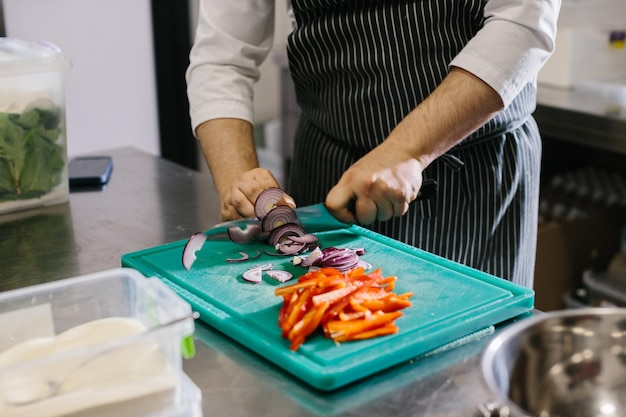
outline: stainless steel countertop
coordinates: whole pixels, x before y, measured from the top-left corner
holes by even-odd
[[[17,213],[0,215],[0,291],[121,267],[122,254],[182,239],[219,221],[219,205],[210,176],[190,170],[131,148],[109,151],[115,165],[109,185],[104,190],[71,193],[69,203]],[[184,362],[184,370],[201,389],[203,397],[203,412],[205,417],[264,416],[421,416],[471,416],[476,413],[478,404],[490,398],[481,378],[478,366],[481,352],[489,339],[483,339],[425,358],[410,361],[332,393],[319,392],[306,386],[251,351],[201,322],[196,322],[195,337],[197,356]]]
[[[536,119],[543,137],[562,140],[621,154],[626,154],[626,106],[597,93],[573,88],[562,88],[544,85],[539,85],[537,97],[537,108],[533,115]]]

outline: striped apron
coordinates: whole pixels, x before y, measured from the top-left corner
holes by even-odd
[[[483,24],[483,0],[292,0],[295,28],[288,40],[289,64],[302,114],[296,134],[287,188],[300,206],[323,202],[328,192],[349,166],[384,140],[396,125],[438,85],[448,72],[448,64]],[[529,83],[511,104],[469,137],[427,167],[423,177],[435,179],[440,185],[435,200],[415,201],[404,216],[383,222],[377,221],[368,228],[435,254],[532,288],[536,245],[541,144],[538,129],[531,116],[536,104],[536,89]]]

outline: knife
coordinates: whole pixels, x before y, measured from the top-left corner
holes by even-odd
[[[247,218],[223,222],[216,224],[204,232],[197,232],[188,239],[183,249],[182,258],[182,264],[188,271],[196,260],[196,252],[199,251],[207,240],[230,240],[228,233],[228,229],[232,227],[238,227],[242,229],[250,225],[259,223],[261,221],[257,218]],[[305,230],[309,233],[336,230],[350,227],[351,225],[339,221],[330,214],[323,203],[319,203],[314,205],[300,207],[295,209],[299,221]]]
[[[323,203],[319,203],[312,205],[295,208],[295,210],[299,221],[308,233],[320,232],[346,228],[352,225],[337,220],[327,209]],[[209,228],[204,233],[210,240],[219,240],[228,238],[228,228],[235,226],[243,229],[249,225],[260,223],[258,218],[247,218],[227,221],[216,224]]]

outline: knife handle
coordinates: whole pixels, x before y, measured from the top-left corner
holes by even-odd
[[[438,184],[436,180],[432,179],[427,179],[423,180],[422,185],[417,197],[417,200],[426,200],[434,198],[438,190]]]

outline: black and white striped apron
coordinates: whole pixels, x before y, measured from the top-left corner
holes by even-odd
[[[300,206],[324,201],[328,192],[348,167],[386,138],[399,121],[418,105],[446,76],[449,63],[481,26],[483,21],[483,0],[291,0],[296,23],[288,42],[290,68],[302,114],[296,135],[288,189]],[[414,202],[405,216],[369,226],[374,230],[425,250],[532,288],[536,241],[541,143],[537,127],[531,116],[535,106],[536,90],[530,83],[507,108],[448,153],[464,162],[461,168],[449,162],[455,158],[440,157],[426,169],[424,176],[438,180],[439,190],[435,201]]]

